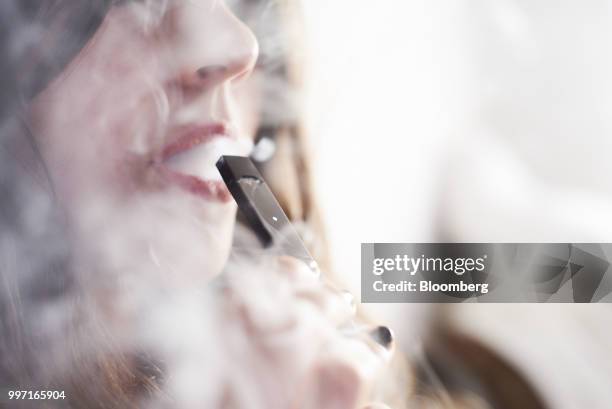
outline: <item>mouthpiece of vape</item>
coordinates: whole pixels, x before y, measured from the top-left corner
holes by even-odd
[[[309,253],[297,232],[286,215],[262,176],[253,163],[248,157],[236,156],[221,156],[216,165],[225,183],[245,218],[263,246],[273,249],[280,254],[292,256],[305,262],[313,271],[318,272],[318,265]]]

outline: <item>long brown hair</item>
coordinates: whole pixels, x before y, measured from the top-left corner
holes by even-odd
[[[252,24],[252,28],[258,38],[264,63],[259,67],[263,75],[262,96],[264,103],[261,118],[262,122],[257,138],[264,137],[273,138],[276,148],[275,153],[269,161],[258,165],[283,208],[293,222],[306,229],[301,231],[309,249],[324,271],[330,271],[331,263],[324,228],[323,218],[317,204],[311,162],[312,153],[307,130],[303,121],[302,95],[304,87],[303,67],[307,57],[303,40],[304,32],[300,3],[295,1],[251,2],[265,9],[267,19],[259,23]],[[245,15],[245,20],[249,23],[249,17]]]

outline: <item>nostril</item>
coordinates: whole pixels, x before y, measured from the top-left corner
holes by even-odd
[[[385,326],[379,326],[369,332],[369,334],[373,340],[385,348],[389,349],[392,345],[394,338],[393,333],[391,329]]]
[[[204,80],[224,74],[228,67],[221,65],[212,65],[210,66],[206,66],[198,69],[196,72],[199,78]]]

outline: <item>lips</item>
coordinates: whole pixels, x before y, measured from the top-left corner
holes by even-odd
[[[158,170],[164,179],[170,183],[178,186],[191,193],[207,200],[225,203],[231,200],[231,196],[227,188],[221,179],[215,165],[220,155],[248,155],[252,145],[246,138],[237,138],[229,126],[223,123],[184,126],[170,133],[169,142],[161,151],[160,158],[156,161]]]
[[[199,145],[209,142],[213,139],[219,137],[230,138],[229,130],[228,126],[222,123],[214,123],[212,124],[184,126],[178,129],[174,134],[175,135],[167,145],[162,149],[162,160],[165,160]]]

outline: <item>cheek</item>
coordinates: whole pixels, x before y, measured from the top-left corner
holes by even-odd
[[[141,183],[142,173],[148,159],[147,154],[158,141],[167,106],[165,96],[160,87],[155,86],[154,72],[143,73],[142,66],[147,65],[154,71],[155,59],[141,51],[139,64],[131,66],[126,56],[115,52],[111,63],[102,63],[100,55],[105,55],[105,43],[94,44],[85,54],[69,66],[64,77],[58,79],[34,101],[31,111],[35,134],[54,179],[58,181],[66,181],[68,190],[85,189],[94,181],[98,181],[97,188]]]

